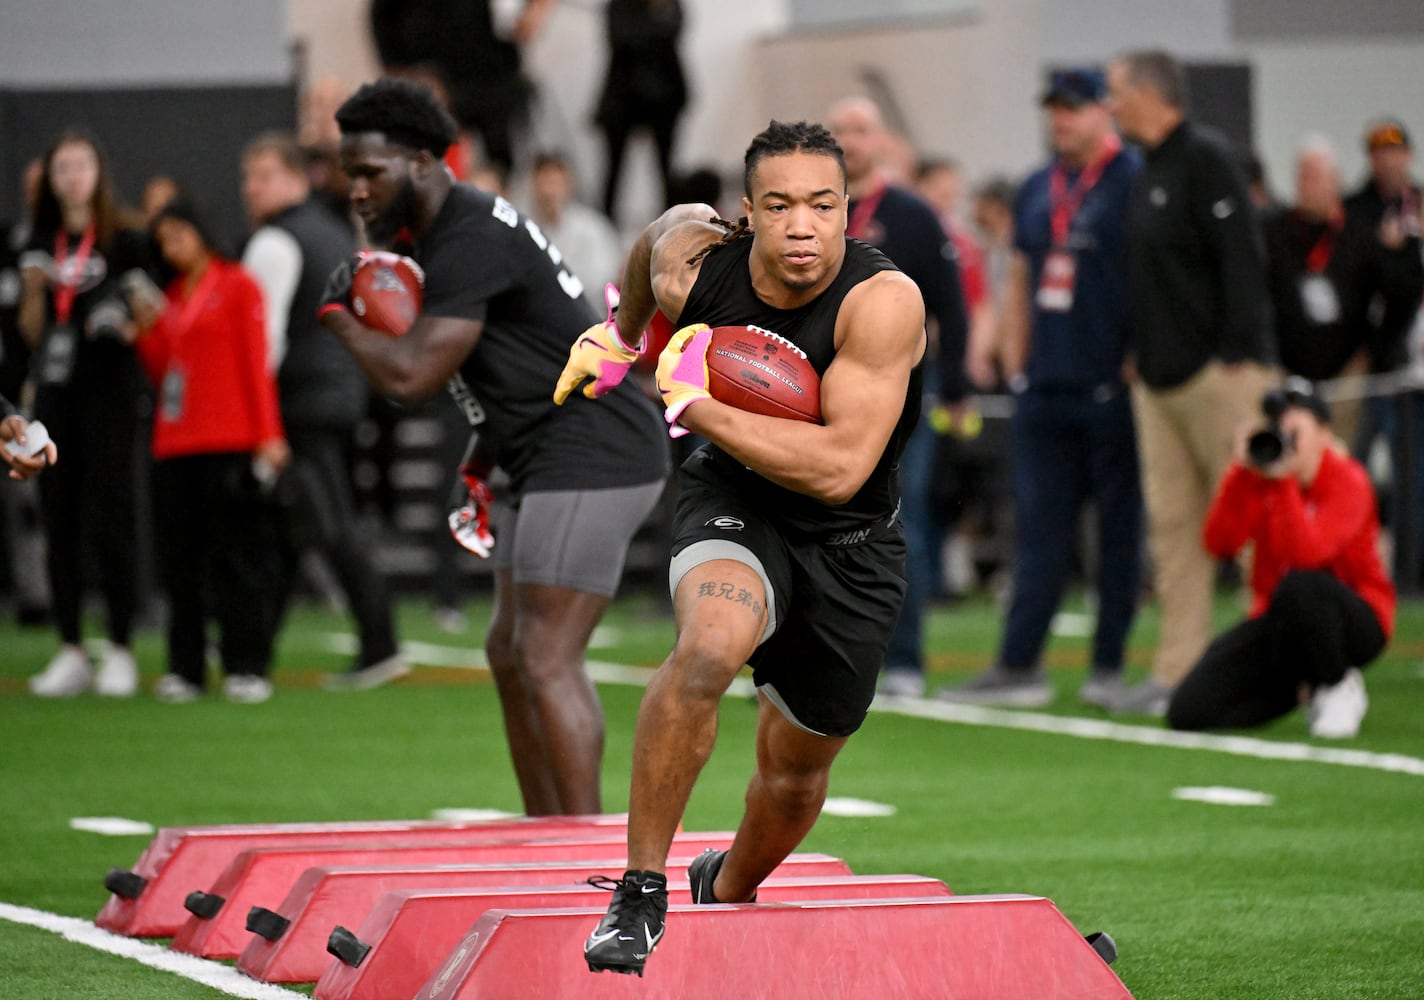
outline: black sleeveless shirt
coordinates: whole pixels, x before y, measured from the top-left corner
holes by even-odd
[[[847,237],[845,257],[840,272],[829,287],[812,301],[788,311],[765,304],[752,289],[749,265],[753,239],[744,237],[714,248],[701,262],[701,268],[677,323],[680,327],[702,322],[712,326],[754,325],[782,336],[804,351],[818,374],[824,375],[835,355],[834,334],[839,307],[852,288],[883,270],[898,270],[888,257],[872,246]],[[792,532],[809,538],[837,534],[889,523],[899,505],[898,460],[919,419],[922,390],[921,363],[912,370],[900,418],[870,477],[846,504],[832,506],[771,482],[710,443],[696,451],[682,466],[683,473],[753,499],[770,518]]]

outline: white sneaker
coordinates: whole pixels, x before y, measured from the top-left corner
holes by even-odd
[[[29,678],[29,689],[36,696],[50,698],[72,697],[87,691],[93,682],[93,670],[87,655],[82,648],[65,644],[49,662],[44,671]]]
[[[127,647],[110,646],[101,657],[98,671],[94,683],[95,694],[105,697],[130,698],[137,692],[139,684],[138,668],[132,654]]]
[[[225,698],[231,702],[246,704],[257,704],[269,700],[273,693],[273,687],[266,678],[255,675],[229,675],[224,679],[223,690]]]
[[[1310,732],[1313,737],[1324,739],[1348,739],[1357,736],[1363,719],[1368,709],[1368,699],[1361,671],[1355,668],[1349,668],[1339,683],[1332,685],[1321,685],[1315,689],[1310,710]]]
[[[199,698],[203,693],[200,687],[178,675],[170,673],[160,678],[154,689],[154,695],[157,700],[164,703],[175,704],[191,703]]]
[[[887,696],[909,698],[923,698],[926,687],[925,675],[922,671],[903,668],[888,668],[882,672],[879,689],[880,693]]]
[[[328,674],[323,686],[328,690],[365,690],[377,687],[399,679],[411,673],[411,665],[398,653],[365,667],[354,668],[339,674]]]

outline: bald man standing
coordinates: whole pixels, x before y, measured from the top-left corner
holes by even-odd
[[[1411,247],[1403,232],[1378,231],[1369,219],[1349,214],[1344,207],[1336,153],[1324,137],[1308,137],[1297,155],[1295,204],[1263,224],[1276,338],[1285,370],[1312,380],[1363,373],[1369,369],[1372,347],[1388,354],[1387,345],[1401,344],[1424,290],[1424,271],[1416,240]],[[1347,443],[1353,442],[1360,415],[1359,400],[1340,400],[1332,405],[1333,430]],[[1383,305],[1378,324],[1371,322],[1376,300]]]
[[[919,197],[891,183],[881,167],[890,139],[879,108],[866,97],[849,97],[832,105],[826,123],[844,153],[849,198],[847,236],[877,247],[917,284],[923,297],[932,338],[937,335],[937,365],[926,365],[924,414],[938,402],[960,409],[969,396],[964,367],[967,320],[956,254],[933,209]],[[939,547],[929,500],[935,441],[927,417],[922,417],[900,460],[901,512],[909,546],[907,567],[908,589],[900,618],[890,640],[881,688],[885,694],[916,697],[923,695],[925,686],[922,646],[922,615],[938,579]]]
[[[1261,242],[1245,179],[1225,139],[1188,121],[1185,73],[1174,57],[1162,51],[1137,51],[1114,60],[1108,68],[1109,104],[1123,137],[1143,147],[1145,166],[1133,189],[1127,217],[1132,349],[1138,378],[1132,393],[1149,526],[1149,540],[1161,625],[1150,677],[1118,700],[1117,710],[1163,716],[1172,690],[1200,658],[1210,638],[1215,559],[1202,548],[1201,532],[1210,500],[1230,458],[1237,428],[1255,416],[1264,390],[1274,381],[1274,358]]]

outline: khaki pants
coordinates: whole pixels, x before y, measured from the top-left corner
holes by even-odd
[[[1276,379],[1274,370],[1251,362],[1228,367],[1213,360],[1183,385],[1159,391],[1138,382],[1132,391],[1149,527],[1149,549],[1153,565],[1153,581],[1160,612],[1160,637],[1152,665],[1152,679],[1173,688],[1199,660],[1210,640],[1215,561],[1203,548],[1202,533],[1205,516],[1219,480],[1230,459],[1234,442],[1243,424],[1260,421],[1259,400]]]

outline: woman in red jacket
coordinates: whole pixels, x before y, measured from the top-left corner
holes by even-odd
[[[1311,735],[1322,738],[1354,738],[1369,704],[1359,668],[1379,657],[1392,631],[1396,597],[1378,554],[1379,523],[1373,491],[1364,467],[1334,447],[1328,407],[1304,380],[1292,378],[1284,389],[1268,393],[1262,405],[1285,447],[1275,459],[1251,446],[1249,433],[1243,434],[1233,462],[1219,487],[1205,522],[1204,545],[1217,558],[1231,558],[1248,542],[1254,543],[1251,583],[1253,599],[1247,620],[1219,636],[1173,694],[1168,713],[1169,724],[1176,729],[1242,728],[1259,725],[1293,710],[1308,695]]]
[[[231,701],[260,702],[270,697],[271,640],[265,618],[276,527],[265,487],[290,458],[278,412],[275,382],[268,363],[263,304],[258,285],[236,264],[219,257],[191,206],[175,201],[160,211],[152,226],[161,253],[178,274],[161,297],[134,289],[131,304],[140,333],[135,348],[157,392],[152,443],[158,551],[169,600],[168,671],[154,692],[161,701],[192,701],[204,690],[207,619],[215,618],[221,629],[221,658],[225,671],[224,694]]]

